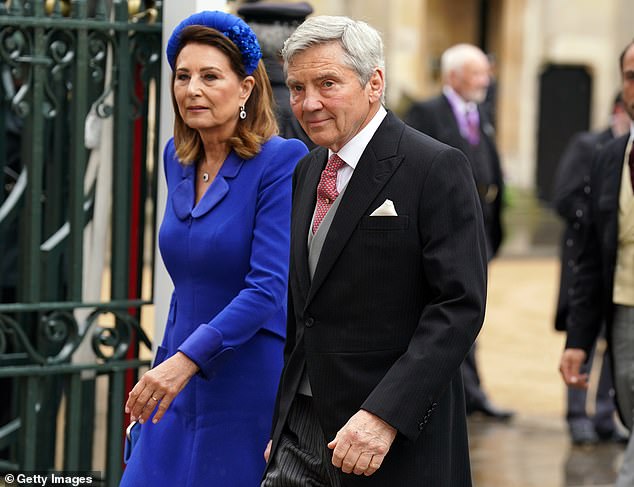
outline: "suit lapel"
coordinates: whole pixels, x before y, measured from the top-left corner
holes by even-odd
[[[624,155],[628,139],[628,137],[624,137],[622,141],[616,143],[611,147],[612,151],[610,156],[605,161],[605,166],[604,171],[605,177],[601,188],[601,192],[599,196],[599,205],[602,210],[608,210],[611,218],[618,218],[619,201],[621,181],[623,166]]]
[[[307,246],[309,229],[316,202],[316,189],[323,169],[327,160],[327,148],[318,148],[310,153],[305,162],[306,172],[304,177],[299,176],[297,185],[294,190],[292,233],[292,240],[293,244],[292,253],[300,284],[302,296],[307,296],[310,285],[310,279],[308,263],[308,250]]]
[[[358,224],[359,220],[368,212],[368,208],[388,181],[403,159],[403,155],[397,155],[397,148],[401,133],[404,129],[404,124],[389,112],[366,148],[348,184],[325,240],[310,288],[306,302],[306,307],[324,281]],[[314,183],[318,183],[319,175]]]
[[[448,99],[445,95],[441,95],[441,99],[443,111],[443,120],[440,122],[445,129],[447,135],[440,140],[446,140],[448,144],[459,149],[464,153],[467,154],[469,150],[468,141],[461,135],[460,128],[458,121],[451,105]]]

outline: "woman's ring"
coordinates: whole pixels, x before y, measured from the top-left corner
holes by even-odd
[[[152,396],[151,395],[151,399],[155,401],[156,402],[160,401],[156,398],[157,397]]]

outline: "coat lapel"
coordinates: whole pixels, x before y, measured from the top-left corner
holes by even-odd
[[[232,151],[227,158],[220,169],[216,177],[196,206],[195,204],[195,165],[182,166],[182,180],[176,187],[174,191],[173,202],[175,214],[182,220],[187,219],[190,215],[194,218],[199,218],[209,212],[223,200],[229,191],[230,187],[228,180],[235,178],[239,172],[244,161]]]
[[[599,205],[601,210],[609,212],[611,218],[618,218],[619,201],[620,189],[623,165],[623,160],[628,138],[624,137],[622,143],[615,143],[612,147],[612,152],[609,158],[605,162],[604,172],[605,176],[602,183],[599,198]]]
[[[310,279],[308,263],[308,234],[316,202],[316,189],[324,167],[327,161],[327,148],[318,148],[310,153],[305,161],[306,171],[305,175],[294,189],[293,206],[294,211],[291,232],[293,245],[292,252],[300,283],[302,296],[307,296],[310,285]]]
[[[389,112],[363,153],[344,194],[325,240],[310,288],[306,303],[308,305],[323,282],[345,246],[361,218],[369,211],[369,207],[401,163],[403,156],[397,154],[398,142],[405,125]]]
[[[460,127],[448,98],[444,95],[441,95],[443,117],[440,122],[442,127],[444,127],[445,133],[439,140],[447,141],[448,144],[458,148],[467,155],[470,150],[468,142],[461,134]]]

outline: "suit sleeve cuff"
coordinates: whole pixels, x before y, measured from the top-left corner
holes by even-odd
[[[366,401],[360,408],[375,415],[395,428],[401,434],[409,440],[413,442],[417,440],[419,436],[425,428],[433,412],[438,405],[436,402],[431,402],[425,412],[420,414],[415,417],[409,417],[406,415],[390,414],[388,410],[384,409],[379,406],[373,408],[370,404],[370,401]]]
[[[220,365],[235,353],[234,347],[223,347],[223,335],[219,330],[207,324],[202,324],[182,343],[178,350],[183,353],[194,362],[200,369],[200,373],[204,378],[209,379],[214,378]]]

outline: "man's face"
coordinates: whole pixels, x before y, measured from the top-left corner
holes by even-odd
[[[344,64],[344,53],[341,46],[336,41],[311,47],[296,55],[288,65],[287,82],[290,92],[290,102],[292,111],[307,134],[314,143],[337,152],[365,126],[376,112],[380,103],[380,99],[383,89],[383,73],[377,69],[367,84],[362,86],[356,72]]]
[[[461,70],[457,70],[451,74],[451,86],[466,102],[482,103],[485,99],[490,80],[490,72],[489,63],[485,55],[480,56],[475,56],[464,64]]]
[[[626,51],[624,58],[622,72],[622,96],[625,109],[629,113],[630,118],[634,119],[634,44]]]

